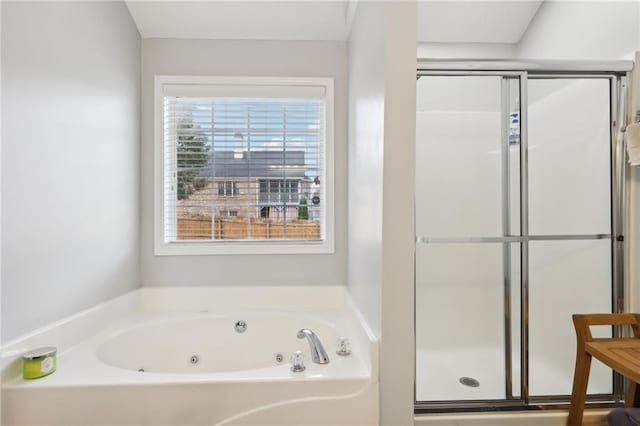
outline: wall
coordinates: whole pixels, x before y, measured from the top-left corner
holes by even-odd
[[[3,2],[2,7],[2,185],[2,242],[6,249],[2,254],[2,338],[5,342],[21,334],[136,288],[139,282],[138,255],[138,198],[140,38],[124,4],[115,2],[25,3]]]
[[[639,25],[638,16],[639,3],[634,1],[545,1],[541,5],[521,40],[518,44],[517,57],[531,59],[592,60],[617,59],[633,59],[633,54],[638,48]]]
[[[498,43],[418,43],[418,58],[471,59],[517,59],[572,60],[600,60],[633,59],[634,53],[640,45],[640,5],[634,1],[543,1],[519,42],[514,44]]]
[[[417,8],[414,2],[392,3],[359,2],[355,13],[349,41],[349,73],[350,77],[349,108],[349,269],[349,290],[380,338],[380,422],[384,425],[407,425],[413,423],[414,342],[413,317],[413,251],[414,237],[413,220],[415,128],[415,91]]]
[[[346,225],[347,207],[346,203],[347,149],[346,135],[347,81],[347,51],[345,42],[290,42],[145,39],[142,43],[142,129],[141,198],[142,204],[141,269],[143,286],[254,285],[344,285],[346,280],[347,237]],[[335,255],[246,255],[194,256],[155,256],[153,250],[153,213],[154,139],[153,118],[154,114],[153,83],[154,75],[208,75],[310,77],[334,77],[335,93]]]
[[[418,45],[418,58],[462,59],[468,58],[479,59],[508,59],[516,56],[517,48],[517,44],[501,43],[432,43],[420,42]]]
[[[349,42],[349,203],[349,257],[348,280],[349,290],[377,335],[380,336],[382,327],[381,308],[382,264],[382,205],[384,122],[384,67],[383,32],[375,30],[383,25],[384,9],[382,3],[359,3],[352,26]]]
[[[385,60],[384,64],[385,80],[385,103],[383,189],[383,232],[382,341],[380,359],[381,383],[381,424],[386,425],[413,424],[415,347],[414,312],[414,253],[415,233],[414,224],[416,116],[416,78],[417,2],[385,2]]]

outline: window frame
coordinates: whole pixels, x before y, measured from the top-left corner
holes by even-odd
[[[217,183],[217,197],[229,198],[230,197],[238,197],[241,195],[240,190],[240,183],[239,181],[227,179],[228,180],[219,180]],[[222,184],[223,190],[221,193],[220,188]],[[230,191],[227,190],[230,188]]]
[[[154,251],[155,256],[180,255],[213,255],[296,254],[335,254],[335,242],[334,133],[334,79],[325,77],[240,77],[218,76],[177,76],[155,75],[154,80]],[[164,133],[164,85],[178,86],[183,85],[191,90],[208,86],[263,86],[318,87],[324,89],[325,97],[325,132],[323,188],[324,199],[321,204],[322,216],[325,220],[321,224],[322,239],[317,241],[286,240],[282,241],[232,241],[228,240],[216,241],[165,241],[164,226],[166,215],[164,199],[165,166]]]
[[[220,210],[220,216],[229,218],[230,217],[238,217],[238,210],[236,209],[222,209],[224,210]]]

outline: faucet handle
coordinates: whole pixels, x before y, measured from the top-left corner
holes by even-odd
[[[291,371],[294,372],[302,372],[306,370],[306,366],[304,364],[304,357],[302,352],[300,351],[295,351],[292,355],[290,360],[291,362]]]
[[[352,351],[351,350],[349,338],[341,337],[337,339],[337,348],[336,353],[340,356],[346,356],[351,355]]]

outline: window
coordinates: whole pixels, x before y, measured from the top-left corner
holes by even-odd
[[[168,254],[333,253],[333,119],[333,84],[331,79],[314,78],[308,79],[193,77],[160,77],[156,78],[156,147],[157,151],[156,196],[156,255]]]
[[[240,186],[239,182],[229,181],[218,181],[218,196],[236,196],[240,195]]]
[[[301,199],[299,190],[300,186],[300,180],[296,179],[292,180],[275,180],[260,180],[259,191],[259,201],[262,206],[266,205],[288,203],[293,203],[292,205],[298,206]]]

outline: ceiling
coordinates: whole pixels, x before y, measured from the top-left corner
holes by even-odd
[[[349,14],[351,8],[347,0],[335,1],[190,1],[145,1],[125,0],[130,12],[143,38],[251,39],[256,40],[347,40],[349,31]]]
[[[147,38],[251,39],[256,40],[347,40],[352,16],[359,0],[221,0],[195,1],[189,0],[155,1],[125,0],[142,37]],[[447,0],[423,0],[419,2],[418,19],[418,41],[438,43],[518,43],[543,0]]]
[[[479,1],[466,0],[468,1],[424,1],[419,3],[418,14],[418,42],[455,43],[506,43],[511,44],[518,43],[527,29],[543,0]]]

